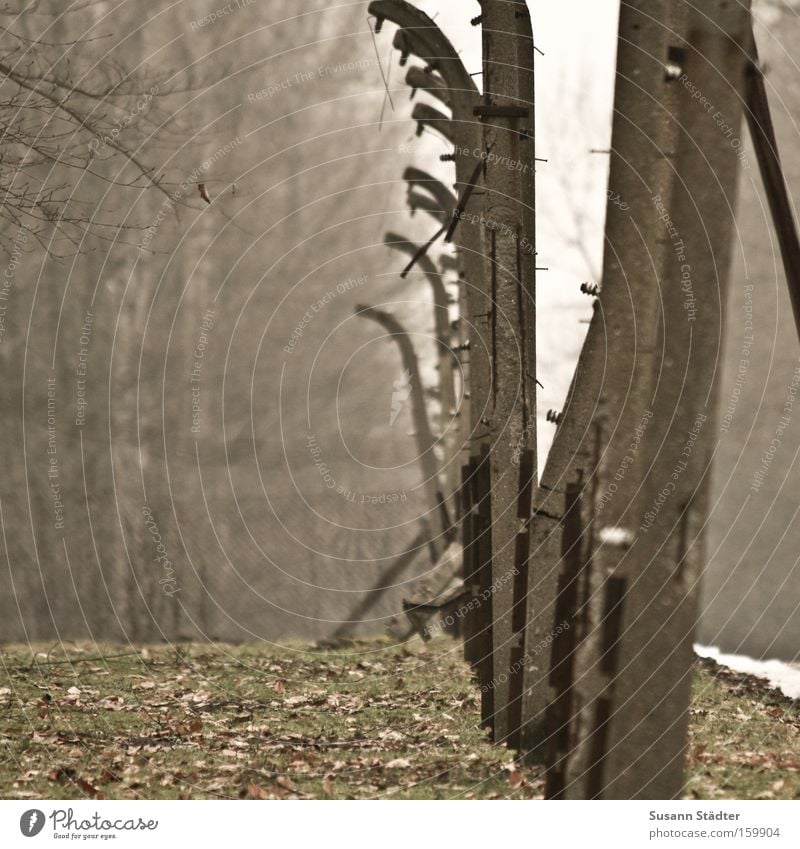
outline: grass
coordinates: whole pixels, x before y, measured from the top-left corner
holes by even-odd
[[[0,692],[0,797],[47,799],[96,798],[382,798],[405,799],[474,798],[539,799],[544,791],[540,768],[515,766],[507,749],[491,744],[479,725],[479,695],[460,656],[460,646],[443,636],[426,646],[416,641],[396,647],[381,641],[354,644],[346,649],[312,651],[301,646],[150,646],[131,651],[118,647],[72,646],[49,652],[14,646],[3,649]],[[692,798],[800,798],[800,712],[798,706],[749,676],[737,675],[705,661],[698,664],[693,702],[687,793]]]

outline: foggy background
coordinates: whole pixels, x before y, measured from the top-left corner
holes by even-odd
[[[324,639],[386,631],[413,583],[430,569],[435,515],[422,477],[409,406],[392,415],[392,395],[404,372],[395,342],[354,310],[362,302],[393,313],[412,332],[431,423],[440,434],[431,294],[423,275],[398,276],[406,260],[382,244],[388,230],[422,243],[437,229],[430,216],[408,213],[402,170],[411,163],[453,184],[452,166],[438,161],[448,144],[433,132],[417,137],[391,25],[373,39],[364,2],[120,2],[35,4],[23,17],[3,11],[5,61],[32,61],[24,37],[53,44],[38,60],[64,71],[103,134],[48,123],[44,130],[62,152],[77,148],[91,157],[91,172],[64,161],[17,168],[11,183],[29,180],[46,204],[49,192],[66,196],[74,225],[27,230],[13,215],[3,217],[0,294],[3,430],[0,493],[4,563],[0,573],[0,640]],[[756,165],[745,137],[722,410],[734,409],[720,437],[700,640],[727,650],[790,660],[798,655],[800,432],[792,416],[763,472],[800,359],[798,341]],[[562,406],[592,306],[579,284],[600,281],[607,155],[610,134],[617,5],[611,0],[532,4],[537,56],[537,154],[549,160],[538,168],[538,322],[540,463],[554,431],[544,413]],[[798,14],[782,4],[761,3],[757,33],[790,192],[800,189],[800,74],[791,50],[800,37]],[[468,25],[478,5],[433,0],[417,4],[433,15],[476,73],[480,67],[480,31]],[[19,98],[6,80],[1,89],[6,128],[29,120],[35,93]],[[753,336],[747,368],[740,370],[742,341]],[[91,97],[109,81],[123,81],[110,96]],[[116,150],[122,143],[156,184]]]

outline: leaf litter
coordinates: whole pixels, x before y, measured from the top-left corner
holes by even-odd
[[[124,655],[117,646],[86,646],[57,657],[25,647],[5,647],[0,678],[0,798],[186,799],[284,799],[433,798],[520,799],[542,798],[544,787],[542,766],[522,764],[504,748],[493,744],[480,724],[480,694],[456,642],[441,636],[427,645],[414,641],[396,647],[385,641],[362,641],[320,651],[294,646],[188,644],[144,647]],[[698,664],[692,707],[687,790],[688,798],[800,798],[800,712],[798,705],[757,680],[703,661]],[[96,664],[76,662],[88,653]]]

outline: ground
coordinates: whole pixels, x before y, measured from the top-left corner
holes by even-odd
[[[396,647],[380,641],[354,643],[346,648],[315,650],[294,646],[181,645],[128,648],[110,646],[6,647],[0,654],[0,798],[394,798],[540,798],[544,789],[540,768],[515,765],[509,751],[491,744],[479,724],[478,691],[461,659],[461,645],[443,636],[426,645],[416,640]],[[690,798],[800,798],[800,702],[788,700],[757,679],[698,661],[692,709],[687,794]]]

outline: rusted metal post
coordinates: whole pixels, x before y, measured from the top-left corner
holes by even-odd
[[[483,123],[484,213],[489,281],[488,289],[491,355],[491,384],[486,411],[481,421],[491,442],[492,576],[492,685],[495,740],[512,742],[519,729],[512,727],[510,706],[513,696],[514,658],[520,648],[521,633],[515,630],[513,620],[515,579],[524,565],[517,560],[517,536],[528,523],[517,515],[523,490],[533,481],[521,482],[519,476],[519,458],[522,448],[535,452],[535,440],[528,439],[535,430],[535,346],[533,336],[535,253],[532,228],[532,174],[523,182],[516,165],[529,155],[533,120],[532,39],[523,36],[519,22],[528,20],[527,3],[502,0],[483,0],[481,18],[483,37],[483,99],[474,111]],[[535,476],[535,458],[530,467],[530,475]]]
[[[586,523],[583,481],[579,480],[567,483],[563,518],[561,522],[561,553],[564,566],[558,580],[555,621],[553,630],[549,682],[553,688],[553,698],[547,707],[546,797],[550,799],[562,798],[566,788],[566,764],[573,742],[573,704],[574,656],[581,630],[580,613],[589,600],[585,596],[587,557],[587,548],[585,532]],[[546,642],[536,646],[536,651],[545,653]]]
[[[472,498],[474,507],[473,542],[474,555],[471,577],[474,587],[472,595],[476,603],[475,610],[480,613],[471,625],[475,632],[475,664],[481,689],[481,722],[484,727],[494,728],[495,704],[493,653],[493,607],[495,600],[493,589],[492,546],[491,461],[489,445],[483,445],[480,454],[475,460],[475,474]]]
[[[792,206],[783,173],[762,70],[760,66],[754,36],[751,32],[749,48],[750,62],[746,79],[746,116],[780,249],[797,331],[800,336],[800,244]]]

